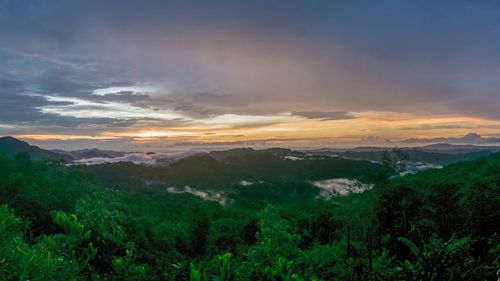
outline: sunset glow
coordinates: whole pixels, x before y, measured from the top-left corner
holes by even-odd
[[[485,144],[500,138],[500,93],[498,52],[500,48],[499,21],[494,8],[471,4],[472,11],[442,4],[427,8],[411,3],[368,2],[362,10],[356,3],[300,2],[276,5],[265,1],[228,3],[196,1],[192,4],[156,3],[139,8],[127,0],[117,10],[112,3],[49,3],[35,1],[26,7],[19,3],[0,8],[0,135],[11,135],[47,147],[56,147],[60,144],[75,148],[94,147],[145,150],[155,147],[167,149],[192,145],[221,146],[225,145],[306,147],[371,145],[408,146],[424,142],[444,141]]]

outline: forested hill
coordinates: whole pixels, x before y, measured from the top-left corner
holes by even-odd
[[[8,137],[0,137],[0,152],[10,156],[13,156],[17,154],[22,152],[29,153],[33,159],[46,160],[64,160],[68,161],[72,160],[72,157],[54,152],[42,149],[36,146],[31,145],[26,142],[17,139],[12,137],[6,136]]]
[[[94,171],[102,184],[122,188],[137,189],[147,184],[147,188],[183,187],[187,185],[195,188],[227,191],[232,190],[240,186],[241,182],[268,184],[298,183],[335,178],[352,178],[372,183],[381,175],[389,173],[389,169],[377,164],[368,162],[337,158],[291,160],[271,150],[254,151],[250,153],[243,153],[247,150],[242,150],[237,152],[229,150],[221,152],[191,156],[180,160],[168,166],[147,166],[124,162],[94,165],[87,168]]]
[[[484,156],[490,155],[492,152],[486,150],[482,151],[478,151],[455,153],[431,152],[414,149],[403,149],[408,154],[410,161],[414,162],[427,163],[437,165],[446,165],[464,161],[468,161],[477,159]],[[339,153],[336,153],[336,155],[350,159],[356,159],[374,161],[380,161],[383,153],[383,149],[382,151],[347,151]]]
[[[495,280],[500,261],[500,152],[474,161],[455,164],[444,168],[393,179],[378,179],[376,187],[363,193],[327,200],[314,197],[291,197],[263,208],[261,204],[252,205],[235,203],[224,206],[189,194],[173,194],[157,190],[123,190],[109,189],[99,184],[92,170],[82,166],[67,166],[52,162],[32,161],[26,153],[11,158],[0,154],[0,276],[5,280]],[[250,200],[268,202],[266,198],[252,197],[252,193],[241,193]]]
[[[388,240],[387,246],[389,250],[399,252],[406,258],[416,258],[417,266],[420,266],[422,280],[428,280],[432,277],[438,278],[433,280],[488,280],[493,278],[492,271],[500,266],[500,152],[478,160],[451,165],[439,170],[430,170],[396,179],[379,189],[380,195],[377,204],[377,231]],[[464,270],[475,272],[479,276],[463,278]],[[445,271],[456,278],[444,278]],[[491,264],[490,273],[485,269],[487,264]],[[405,249],[410,251],[403,255]]]

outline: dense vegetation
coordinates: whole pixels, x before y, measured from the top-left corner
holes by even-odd
[[[284,183],[272,185],[273,190],[250,188],[238,195],[241,199],[225,206],[187,194],[170,194],[161,189],[132,189],[129,183],[125,189],[102,187],[102,173],[120,171],[103,165],[98,171],[82,166],[67,166],[57,162],[31,161],[28,154],[20,154],[13,158],[0,154],[0,278],[7,280],[493,280],[500,263],[500,153],[479,160],[451,165],[441,170],[432,170],[390,180],[383,169],[374,169],[366,180],[376,183],[375,188],[364,193],[324,200],[316,198],[312,191],[296,195],[301,174],[296,170],[288,170],[292,187],[287,185],[285,169],[276,168]],[[208,172],[192,181],[209,179],[212,165],[224,165],[205,159]],[[122,176],[127,181],[138,167],[130,165],[130,170],[122,170]],[[273,162],[263,166],[262,174],[272,176]],[[265,192],[294,194],[279,198],[263,196]],[[177,169],[190,169],[191,165],[181,162]],[[229,167],[245,168],[238,160]],[[241,179],[242,171],[227,171]],[[112,184],[118,175],[106,179]],[[294,165],[299,162],[288,161],[286,165]],[[349,174],[342,177],[354,177],[358,174]],[[193,171],[186,170],[186,177]]]
[[[491,154],[491,152],[486,150],[482,151],[476,151],[455,153],[437,152],[424,151],[415,149],[409,149],[407,148],[402,150],[409,155],[409,159],[414,162],[428,163],[438,165],[445,165],[452,164],[457,162],[474,160],[487,155]],[[323,153],[326,154],[334,154],[343,157],[351,159],[357,159],[373,161],[379,161],[383,156],[384,150],[380,150],[378,151],[346,151],[331,153]],[[316,152],[316,154],[322,154],[317,152]]]
[[[228,191],[238,189],[242,180],[257,183],[262,182],[261,187],[269,191],[273,185],[292,184],[291,188],[309,181],[343,177],[348,178],[355,178],[365,182],[372,182],[390,172],[385,167],[366,161],[359,161],[330,157],[322,159],[315,158],[295,161],[286,159],[275,150],[253,150],[248,155],[240,152],[246,150],[232,150],[224,152],[216,152],[188,157],[167,166],[146,166],[125,162],[113,163],[89,166],[104,186],[116,186],[135,189],[146,185],[150,188],[161,188],[172,186],[181,187],[187,185],[196,188]],[[286,155],[289,150],[279,149]]]

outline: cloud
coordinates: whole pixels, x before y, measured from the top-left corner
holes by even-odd
[[[339,111],[329,112],[313,112],[315,111],[302,112],[298,111],[300,112],[294,112],[291,114],[309,119],[316,119],[324,121],[339,120],[351,119],[356,118],[352,113]]]
[[[0,124],[15,124],[18,130],[59,132],[63,129],[96,134],[121,129],[124,124],[136,128],[154,123],[157,127],[185,126],[180,120],[214,120],[220,123],[238,119],[244,123],[259,121],[255,127],[277,125],[303,118],[303,122],[342,120],[359,121],[362,112],[401,112],[420,116],[442,114],[480,117],[492,121],[500,120],[498,92],[500,85],[500,59],[497,54],[500,47],[500,6],[496,1],[474,2],[466,0],[432,2],[394,1],[313,1],[290,0],[285,3],[261,0],[179,1],[151,1],[146,3],[130,0],[90,1],[66,1],[28,0],[24,1],[6,1],[0,11],[0,84]],[[393,127],[406,136],[410,130],[453,130],[464,132],[465,127],[459,125],[373,126],[372,131],[366,129],[372,120],[366,120],[366,126],[334,127],[348,134],[383,134]],[[292,112],[293,116],[285,120],[269,120],[285,112]],[[177,118],[164,118],[169,114],[181,115]],[[253,125],[237,124],[239,128]],[[73,102],[61,100],[73,97]]]
[[[126,93],[136,95],[142,95],[146,93],[153,93],[159,90],[155,86],[149,85],[132,85],[132,86],[110,87],[106,88],[94,89],[92,92],[93,95],[101,96],[114,95],[119,95],[123,93]]]
[[[462,137],[449,137],[427,138],[413,138],[404,140],[405,143],[435,143],[442,142],[449,143],[472,144],[489,144],[500,143],[500,138],[490,137],[484,137],[478,134],[474,133],[470,133]]]
[[[168,121],[185,119],[184,116],[172,111],[156,111],[152,109],[137,107],[126,103],[114,102],[99,103],[77,98],[54,96],[44,96],[49,102],[60,103],[58,104],[45,105],[38,108],[43,113],[58,115],[64,117],[74,117],[82,119],[91,118],[98,118],[100,117],[115,120],[136,120],[141,119],[164,120]]]
[[[419,125],[405,126],[398,129],[403,130],[433,130],[452,129],[473,129],[478,127],[474,126],[465,124],[417,124]]]
[[[464,113],[498,119],[497,104],[483,104],[482,110],[475,104],[465,101],[474,93],[474,99],[494,98],[500,72],[495,54],[500,44],[500,21],[497,17],[500,6],[492,2],[479,4],[466,1],[433,3],[418,3],[388,0],[370,4],[359,1],[289,1],[285,4],[262,1],[219,1],[213,4],[202,1],[155,1],[146,5],[132,1],[93,1],[58,3],[47,1],[28,1],[31,8],[26,10],[26,4],[12,3],[6,7],[0,24],[3,44],[29,56],[16,56],[44,64],[48,61],[69,62],[55,66],[73,68],[109,57],[99,67],[114,69],[114,74],[108,72],[105,77],[121,75],[132,79],[133,83],[168,81],[174,85],[173,91],[186,95],[199,92],[222,92],[221,98],[211,97],[209,106],[230,113],[249,114],[258,109],[260,114],[313,108],[317,111],[326,111],[333,106],[341,111],[380,110]],[[53,76],[40,82],[52,94],[75,89],[70,84],[58,83]],[[90,90],[121,86],[116,84],[94,85]],[[79,81],[87,71],[80,71],[74,78]],[[192,105],[200,107],[202,97],[196,97],[200,102]],[[62,71],[57,77],[69,76]]]
[[[383,144],[392,143],[393,141],[389,139],[383,138],[379,136],[364,136],[359,140],[360,144],[366,144],[373,145],[383,143]]]
[[[114,93],[97,96],[87,97],[87,99],[92,101],[109,102],[119,102],[132,104],[137,105],[139,105],[147,103],[151,98],[149,95],[145,94],[139,94],[129,91],[122,91],[120,92]]]
[[[2,108],[0,111],[0,122],[6,123],[27,122],[35,121],[43,119],[46,117],[35,108],[49,104],[43,97],[28,96],[24,94],[27,88],[27,83],[17,78],[13,78],[11,74],[4,72],[3,74],[0,70],[0,75],[4,77],[0,79],[0,103]]]

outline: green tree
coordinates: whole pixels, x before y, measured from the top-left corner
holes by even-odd
[[[390,150],[385,150],[382,152],[381,161],[383,165],[389,167],[399,173],[406,171],[407,166],[407,162],[409,159],[409,154],[403,150],[397,147],[395,147]]]

